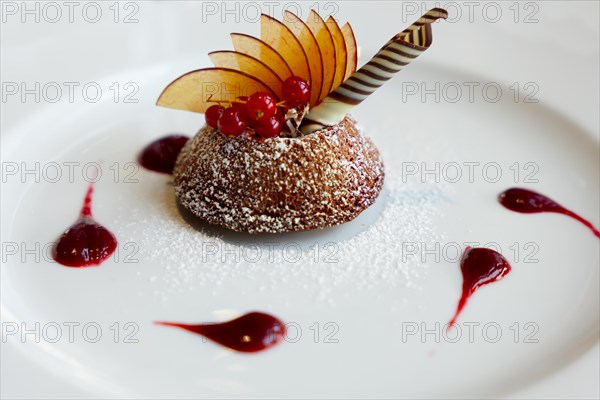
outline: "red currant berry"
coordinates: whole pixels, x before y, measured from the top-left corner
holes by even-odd
[[[262,138],[271,138],[277,136],[282,130],[283,126],[281,118],[276,115],[269,118],[258,123],[256,125],[254,128],[256,133]]]
[[[246,104],[246,111],[250,121],[257,122],[266,121],[275,114],[277,110],[276,99],[267,92],[257,92],[248,97]]]
[[[286,106],[293,108],[303,105],[307,104],[310,99],[310,88],[308,84],[305,80],[300,77],[296,76],[292,76],[283,81],[282,92],[282,96],[286,103]]]
[[[284,109],[280,107],[278,107],[276,112],[275,115],[280,121],[283,124],[285,124],[286,118],[285,120],[285,115],[286,111],[284,111]]]
[[[226,135],[236,136],[240,135],[245,131],[247,126],[245,121],[240,112],[232,107],[230,107],[224,110],[218,121],[218,128],[220,132]]]
[[[285,131],[289,131],[289,129],[286,123],[286,119],[285,115],[286,111],[282,108],[278,107],[275,117],[278,118],[282,128],[280,134]]]
[[[206,123],[210,126],[214,128],[217,128],[217,124],[220,117],[225,109],[225,108],[219,105],[213,105],[208,108],[205,113],[205,117]]]
[[[245,122],[248,123],[248,118],[246,112],[246,106],[244,103],[236,102],[231,102],[231,108],[233,109],[240,114],[240,118]]]

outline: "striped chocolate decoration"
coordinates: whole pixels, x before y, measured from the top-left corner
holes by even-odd
[[[352,108],[359,104],[398,72],[429,48],[432,42],[432,33],[431,24],[438,19],[448,17],[447,11],[440,8],[432,8],[415,22],[403,31],[394,36],[369,62],[357,71],[324,99],[322,103],[310,110],[303,122],[301,129],[304,134],[310,133],[328,126],[338,124]]]

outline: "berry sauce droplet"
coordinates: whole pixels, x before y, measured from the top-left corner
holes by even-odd
[[[591,230],[595,236],[600,238],[600,231],[594,227],[592,223],[583,218],[577,214],[565,208],[551,199],[543,195],[526,189],[516,188],[511,188],[501,193],[498,198],[499,202],[506,208],[513,211],[521,213],[533,213],[550,212],[562,214],[570,217],[578,221]]]
[[[93,184],[89,185],[78,220],[62,234],[53,247],[53,259],[64,266],[73,267],[85,267],[97,265],[101,263],[113,253],[117,245],[117,241],[114,235],[104,227],[95,221],[92,217],[92,206]]]
[[[138,161],[141,166],[149,170],[162,173],[172,174],[176,160],[181,150],[189,139],[188,137],[179,135],[171,135],[157,140],[151,143],[144,148],[138,157]]]
[[[156,322],[156,324],[176,327],[201,335],[213,341],[231,349],[241,352],[256,352],[264,350],[275,345],[283,340],[285,333],[285,325],[278,319],[268,314],[257,312],[252,312],[232,320],[221,323],[206,323],[194,325],[168,322]]]
[[[457,307],[455,314],[448,325],[448,330],[454,325],[459,315],[464,308],[468,300],[475,292],[481,286],[500,280],[511,271],[511,267],[505,258],[499,253],[493,250],[485,248],[471,248],[467,247],[460,260],[460,264],[463,280],[462,294]]]

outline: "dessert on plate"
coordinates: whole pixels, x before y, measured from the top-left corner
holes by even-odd
[[[260,38],[235,33],[231,35],[235,51],[219,51],[208,54],[215,67],[188,72],[168,85],[158,99],[157,105],[205,114],[206,125],[181,149],[173,171],[175,192],[178,202],[195,215],[211,224],[249,233],[297,231],[329,227],[350,221],[374,203],[381,191],[384,179],[384,168],[380,153],[349,112],[394,75],[428,48],[432,42],[431,23],[448,15],[445,10],[436,8],[429,11],[406,29],[393,37],[369,62],[357,70],[358,49],[352,29],[348,23],[341,27],[331,16],[325,21],[313,10],[306,21],[287,11],[281,21],[262,14]]]

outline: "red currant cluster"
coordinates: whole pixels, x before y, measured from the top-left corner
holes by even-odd
[[[283,82],[282,92],[283,102],[278,104],[275,98],[267,92],[255,92],[247,98],[239,98],[240,102],[230,102],[230,107],[226,108],[218,104],[207,108],[205,115],[206,123],[210,126],[217,129],[222,133],[229,136],[239,136],[250,126],[260,138],[271,138],[280,134],[286,126],[285,119],[285,112],[290,109],[300,107],[308,104],[310,97],[310,89],[308,83],[298,76],[291,76]]]

